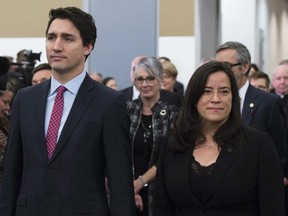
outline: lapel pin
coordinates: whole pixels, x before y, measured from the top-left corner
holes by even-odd
[[[249,105],[250,109],[250,114],[249,112],[250,116],[253,114],[254,110],[253,107],[254,109],[254,103],[250,103]]]
[[[166,116],[166,110],[161,110],[160,113],[160,115],[164,116],[165,114]]]

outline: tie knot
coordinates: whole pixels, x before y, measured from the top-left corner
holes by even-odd
[[[61,85],[61,87],[60,85],[57,89],[57,94],[62,94],[67,90],[66,87],[65,87]]]

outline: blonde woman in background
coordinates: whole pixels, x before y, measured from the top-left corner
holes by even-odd
[[[166,61],[161,61],[161,62],[163,69],[163,76],[162,89],[164,89],[168,91],[174,92],[174,85],[175,85],[178,73],[176,68],[174,64],[172,62]]]

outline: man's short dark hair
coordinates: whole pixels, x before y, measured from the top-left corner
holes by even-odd
[[[288,64],[288,59],[284,59],[280,61],[278,65],[284,65]]]
[[[251,68],[251,56],[249,51],[247,47],[241,43],[236,41],[229,41],[219,46],[216,51],[216,54],[221,51],[223,50],[230,49],[236,50],[238,57],[238,62],[242,65],[248,64],[249,65],[249,69],[246,71],[245,75],[248,76]]]
[[[33,76],[34,74],[41,70],[52,70],[51,66],[47,63],[44,63],[40,64],[33,69],[31,73],[32,73]]]
[[[249,77],[249,80],[253,79],[254,80],[260,79],[261,78],[265,79],[266,83],[266,87],[269,88],[270,84],[270,80],[269,76],[265,73],[261,71],[257,71],[253,72]]]
[[[79,31],[83,42],[83,46],[87,46],[91,44],[93,48],[94,48],[97,36],[97,29],[93,17],[89,14],[76,7],[70,7],[62,8],[63,7],[55,9],[51,9],[49,13],[49,18],[48,25],[46,31],[46,37],[51,24],[54,20],[58,18],[61,19],[66,19],[70,20]]]

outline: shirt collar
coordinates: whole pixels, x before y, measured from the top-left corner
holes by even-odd
[[[249,81],[247,79],[245,83],[239,90],[239,95],[242,101],[244,101],[246,93],[248,89],[249,85]]]
[[[132,100],[133,100],[138,98],[140,93],[138,89],[137,89],[135,85],[133,85],[133,91]]]
[[[76,95],[87,73],[83,71],[77,76],[63,85],[64,86],[65,86],[68,91],[75,95]],[[52,74],[51,79],[51,83],[49,95],[50,95],[54,94],[58,87],[62,85],[62,84],[55,79]]]

